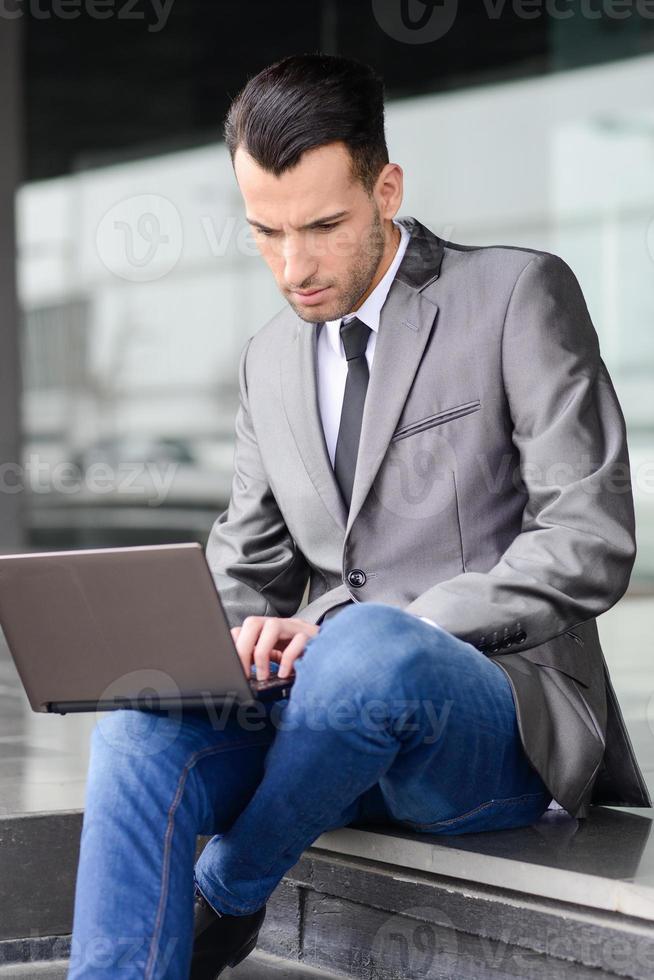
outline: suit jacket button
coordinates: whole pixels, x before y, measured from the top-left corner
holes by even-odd
[[[357,588],[362,587],[366,581],[366,577],[365,572],[361,569],[356,569],[356,568],[349,571],[347,575],[347,581],[350,586]]]
[[[524,630],[520,630],[520,631],[516,633],[514,638],[515,642],[519,643],[523,642],[526,638],[527,634]]]

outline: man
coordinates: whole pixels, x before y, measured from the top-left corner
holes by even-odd
[[[523,826],[537,819],[553,801],[583,819],[592,803],[650,806],[599,646],[595,618],[624,594],[634,559],[634,520],[624,422],[578,282],[564,260],[547,252],[505,246],[469,247],[441,240],[413,217],[396,219],[403,192],[403,171],[387,157],[381,80],[367,65],[331,56],[303,55],[286,58],[251,79],[229,109],[226,137],[248,222],[287,305],[242,348],[232,499],[212,528],[206,552],[246,672],[296,674],[291,693],[255,730],[232,719],[218,728],[198,711],[179,717],[123,711],[107,714],[94,733],[76,897],[71,977],[158,977],[215,977],[254,949],[268,898],[286,871],[324,830],[352,823],[378,822],[443,834]],[[191,874],[197,833],[214,834]]]

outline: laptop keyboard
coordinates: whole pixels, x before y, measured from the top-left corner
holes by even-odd
[[[258,680],[255,678],[251,678],[249,682],[252,689],[258,691],[285,686],[293,682],[295,676],[293,672],[291,675],[283,678],[279,678],[274,675],[264,680]]]

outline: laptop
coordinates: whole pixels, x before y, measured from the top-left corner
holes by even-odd
[[[33,711],[59,713],[110,710],[123,707],[156,708],[235,706],[288,697],[295,675],[276,678],[277,663],[271,663],[269,679],[247,678],[233,639],[223,606],[200,543],[188,543],[0,555],[0,625]]]

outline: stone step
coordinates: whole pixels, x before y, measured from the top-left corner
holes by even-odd
[[[616,977],[649,980],[654,976],[654,882],[648,870],[652,865],[651,818],[613,808],[597,808],[583,825],[563,814],[549,813],[528,828],[448,837],[405,832],[397,828],[344,827],[321,835],[288,872],[271,897],[255,956],[249,957],[233,975],[252,980],[259,961],[287,972],[268,976],[343,976],[365,980],[482,980],[609,980]],[[0,911],[0,980],[7,976],[57,976],[54,965],[67,957],[81,819],[79,811],[0,818]]]
[[[0,967],[0,980],[37,980],[66,980],[68,964],[64,959],[55,961],[38,963],[39,962],[16,964]]]
[[[227,969],[222,976],[226,980],[293,980],[344,980],[344,974],[336,974],[300,963],[285,961],[276,956],[255,951],[235,969]],[[66,980],[68,965],[66,959],[49,962],[16,964],[0,967],[0,980]]]

